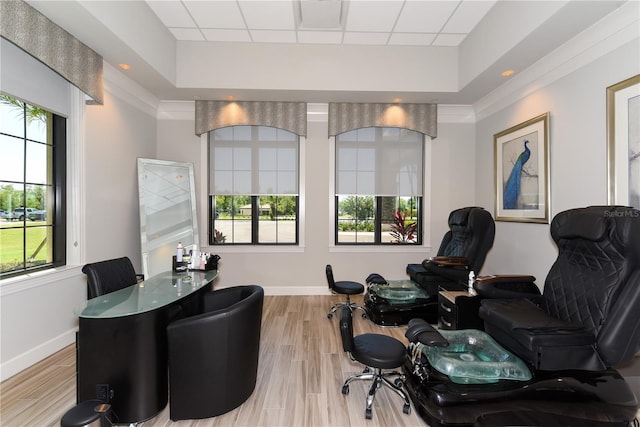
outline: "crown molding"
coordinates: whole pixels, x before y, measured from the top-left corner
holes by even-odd
[[[161,101],[157,110],[157,120],[188,120],[195,121],[195,101]]]
[[[477,122],[493,114],[527,96],[551,84],[612,51],[634,40],[639,38],[640,2],[632,0],[626,3],[584,31],[550,53],[472,105],[473,106]]]
[[[134,107],[151,116],[156,117],[158,107],[161,101],[148,91],[111,65],[104,61],[103,67],[104,89],[108,92]]]
[[[473,106],[469,105],[438,104],[438,108],[437,119],[438,123],[455,123],[459,124],[468,123],[472,124],[476,122],[475,113]]]

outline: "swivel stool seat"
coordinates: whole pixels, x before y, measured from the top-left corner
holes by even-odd
[[[351,301],[350,296],[364,293],[364,285],[358,282],[345,280],[335,281],[333,274],[332,266],[328,264],[326,266],[326,274],[328,286],[332,293],[337,294],[346,295],[346,301],[334,304],[327,315],[330,320],[336,311],[342,307],[347,307],[351,311],[356,310],[360,310],[363,312],[362,317],[366,317],[365,309],[361,306]]]

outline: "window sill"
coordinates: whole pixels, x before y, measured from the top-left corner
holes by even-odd
[[[388,253],[392,252],[413,253],[419,253],[423,254],[431,251],[431,247],[422,245],[333,245],[329,247],[329,253]]]
[[[304,246],[296,245],[269,246],[255,245],[226,245],[221,245],[207,246],[202,248],[202,251],[215,254],[234,253],[302,253],[306,250]]]
[[[81,266],[73,266],[67,265],[59,267],[48,269],[0,280],[0,296],[3,296],[23,291],[49,284],[54,281],[58,281],[76,276],[81,273]]]

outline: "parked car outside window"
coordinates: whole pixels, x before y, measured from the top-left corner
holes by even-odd
[[[25,218],[25,209],[26,209],[26,213],[27,217],[31,214],[37,210],[34,208],[16,208],[13,212],[10,218],[12,220],[18,220],[23,221]]]

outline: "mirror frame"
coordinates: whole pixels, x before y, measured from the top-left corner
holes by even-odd
[[[182,242],[186,252],[194,247],[199,248],[194,166],[190,163],[143,158],[138,158],[137,162],[141,250],[143,271],[145,278],[167,271],[172,271],[172,257],[176,254],[177,242]],[[176,228],[169,233],[159,234],[148,228],[151,222],[147,212],[147,205],[150,201],[152,196],[157,197],[157,192],[153,193],[146,183],[146,176],[152,169],[156,170],[166,168],[168,172],[177,169],[184,169],[185,174],[176,175],[174,179],[184,179],[184,175],[187,174],[190,218],[185,218],[186,227]],[[184,215],[184,207],[173,214]],[[167,212],[167,209],[162,209],[165,215],[171,217],[171,212]],[[162,230],[170,230],[172,224],[167,224]],[[155,266],[163,266],[159,268]]]

